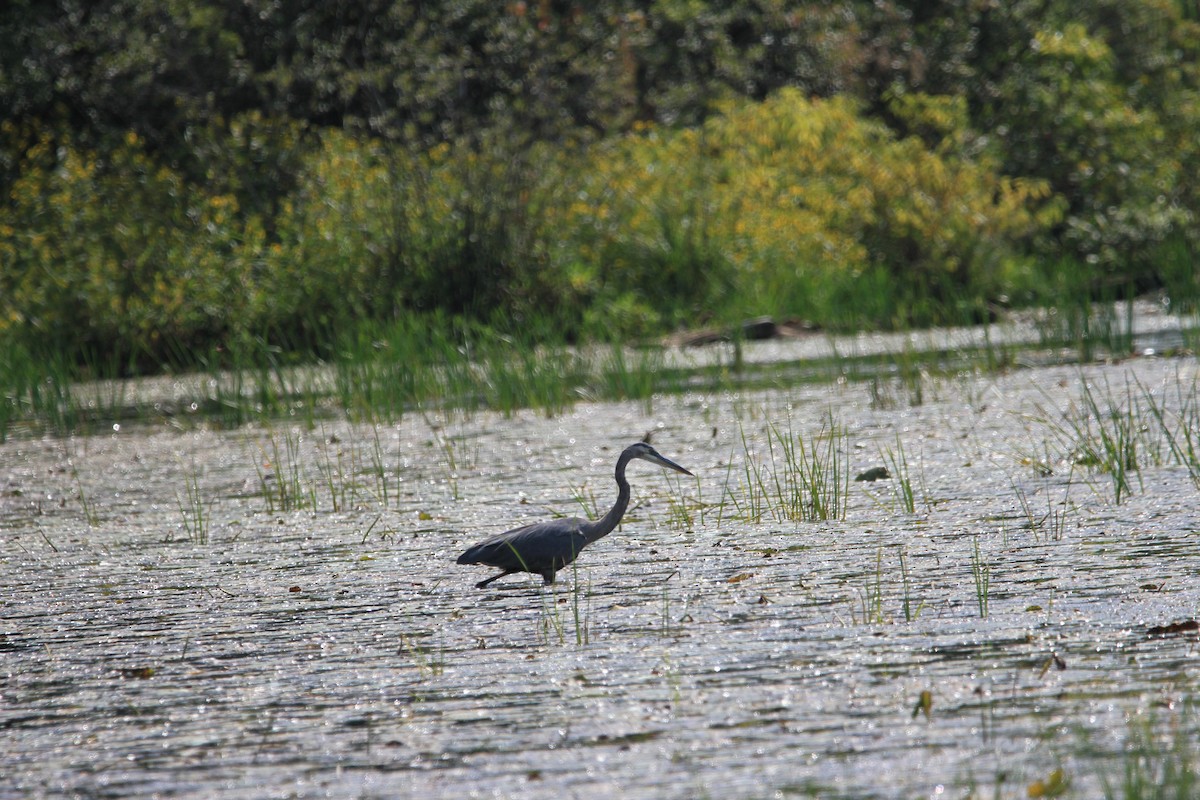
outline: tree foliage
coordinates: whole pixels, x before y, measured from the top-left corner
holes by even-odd
[[[996,298],[1033,293],[1038,272],[1077,264],[1092,275],[1091,288],[1195,285],[1200,162],[1200,29],[1193,5],[1172,0],[1016,0],[1012,3],[890,0],[789,3],[772,0],[604,0],[589,4],[557,0],[319,3],[312,0],[53,0],[12,0],[0,26],[0,334],[43,338],[65,348],[121,349],[148,365],[249,333],[292,343],[314,341],[318,330],[436,310],[509,327],[554,325],[563,336],[646,333],[698,319],[768,311],[816,316],[835,306],[856,310],[838,325],[935,322]]]

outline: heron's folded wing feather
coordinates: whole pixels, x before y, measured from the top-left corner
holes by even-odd
[[[512,562],[519,553],[523,559],[536,559],[557,555],[561,552],[573,553],[579,548],[580,526],[586,521],[578,518],[563,518],[523,526],[495,535],[475,545],[458,557],[457,564]]]

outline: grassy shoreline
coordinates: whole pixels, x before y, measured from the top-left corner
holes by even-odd
[[[556,346],[521,343],[477,328],[469,340],[458,339],[442,331],[403,327],[348,339],[332,359],[292,364],[283,352],[263,346],[252,353],[208,360],[205,368],[131,380],[99,374],[93,378],[54,358],[39,359],[11,348],[0,362],[0,441],[25,434],[67,435],[127,423],[168,421],[230,427],[277,419],[297,419],[311,428],[320,420],[341,417],[357,421],[390,422],[427,408],[466,414],[489,408],[507,414],[532,407],[552,417],[588,400],[636,400],[651,405],[655,396],[693,390],[739,390],[847,380],[870,382],[881,404],[906,395],[910,404],[920,404],[922,377],[970,371],[995,372],[1028,363],[1060,363],[1126,357],[1134,351],[1133,303],[1103,306],[1084,327],[1047,312],[986,326],[879,334],[814,333],[802,341],[757,343],[733,341],[708,347],[682,350],[657,344],[638,347],[620,345]],[[1156,328],[1146,316],[1142,326],[1148,335],[1170,343],[1149,349],[1192,352],[1198,340],[1194,318],[1162,316]]]

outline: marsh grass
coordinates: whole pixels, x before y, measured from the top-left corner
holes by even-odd
[[[894,501],[901,511],[910,515],[915,513],[915,494],[901,437],[897,434],[895,439],[896,445],[895,449],[887,448],[882,455],[884,461],[890,465],[890,471],[892,478],[891,484]]]
[[[373,424],[372,429],[370,461],[369,465],[363,467],[360,473],[367,475],[372,479],[374,486],[374,495],[378,503],[386,508],[390,505],[391,495],[389,476],[390,469],[385,453],[378,426]],[[397,484],[396,495],[399,500],[399,486]],[[397,474],[396,481],[401,480]]]
[[[644,400],[649,408],[655,393],[682,385],[673,371],[666,369],[662,350],[654,347],[629,353],[622,344],[596,348],[593,358],[565,346],[501,336],[478,326],[449,321],[437,315],[429,319],[399,321],[387,327],[366,328],[342,339],[333,365],[335,393],[339,404],[352,418],[393,422],[406,413],[422,408],[470,412],[487,407],[509,415],[523,408],[539,409],[551,417],[567,412],[579,398]],[[545,323],[532,323],[535,330]]]
[[[307,509],[315,510],[317,506],[316,488],[309,482],[302,463],[301,446],[301,435],[291,427],[284,431],[284,443],[281,451],[278,439],[272,436],[267,445],[260,447],[261,458],[256,464],[261,496],[266,504],[267,513],[284,512]]]
[[[1190,701],[1168,730],[1162,730],[1162,726],[1154,716],[1130,722],[1116,781],[1108,775],[1100,776],[1106,800],[1184,800],[1200,796],[1200,748],[1197,744],[1196,731],[1191,727],[1194,716],[1194,709]]]
[[[1061,541],[1065,538],[1070,509],[1070,492],[1072,484],[1068,481],[1065,488],[1063,500],[1057,506],[1051,496],[1047,493],[1048,512],[1046,518],[1048,522],[1047,530],[1054,541]]]
[[[891,411],[897,407],[896,399],[890,388],[891,379],[876,375],[871,377],[867,384],[870,408],[879,411]]]
[[[577,487],[571,486],[571,493],[572,500],[579,505],[585,517],[590,520],[596,520],[600,515],[599,504],[595,495],[594,491],[589,488],[586,482]]]
[[[924,405],[926,385],[930,378],[930,370],[940,356],[918,351],[910,340],[906,340],[900,352],[886,356],[882,360],[876,359],[876,366],[867,379],[870,404],[875,410],[893,410],[901,405],[897,395],[902,393],[910,408]]]
[[[438,677],[444,674],[447,662],[445,648],[439,648],[431,644],[427,645],[419,642],[415,636],[401,634],[400,654],[406,655],[410,660],[422,679],[428,679]]]
[[[593,595],[590,584],[585,588],[581,586],[577,562],[573,561],[571,565],[571,586],[566,591],[566,597],[560,597],[560,588],[564,582],[558,581],[549,587],[543,586],[539,588],[541,608],[538,625],[539,637],[546,643],[566,644],[568,636],[568,623],[571,627],[571,634],[576,646],[582,647],[591,643],[592,633],[590,621]],[[564,604],[570,608],[570,620],[565,619],[561,608]]]
[[[561,614],[557,606],[554,594],[546,591],[541,591],[539,595],[540,603],[540,613],[538,617],[538,635],[540,640],[546,644],[556,643],[560,645],[565,643],[565,629]]]
[[[287,418],[299,418],[311,429],[315,421],[316,410],[327,390],[320,385],[314,370],[285,364],[285,353],[282,347],[269,343],[264,337],[245,335],[234,338],[225,350],[213,350],[205,355],[187,359],[198,364],[206,375],[206,396],[204,400],[206,414],[224,428],[235,428],[251,422]]]
[[[35,428],[63,435],[74,430],[83,416],[84,410],[71,391],[75,369],[59,356],[50,353],[41,358],[19,342],[4,342],[0,348],[0,443],[5,441],[14,425],[22,421],[31,421]]]
[[[1133,303],[1117,300],[1119,296],[1134,297],[1131,287],[1108,284],[1104,276],[1097,273],[1095,268],[1076,259],[1065,259],[1048,268],[1044,274],[1052,277],[1041,299],[1048,311],[1039,319],[1038,330],[1043,346],[1068,346],[1074,348],[1080,361],[1086,363],[1104,355],[1126,355],[1133,350]]]
[[[883,573],[883,551],[881,546],[877,551],[873,570],[867,574],[864,586],[858,590],[861,615],[858,620],[859,624],[885,624],[887,620],[884,610]]]
[[[338,446],[335,458],[331,453],[330,440],[322,430],[321,441],[326,445],[317,448],[317,461],[316,468],[321,483],[329,499],[331,510],[336,513],[348,507],[350,488],[345,477],[346,473],[343,467],[343,459],[344,451]]]
[[[26,414],[28,386],[32,373],[26,349],[15,346],[11,347],[0,347],[0,445],[7,441],[10,431]]]
[[[368,527],[364,531],[361,543],[365,545],[383,517],[383,514],[377,514]],[[388,537],[394,535],[395,531],[390,529],[385,529],[379,532],[380,539],[386,541]]]
[[[1189,386],[1178,379],[1174,384],[1176,393],[1175,400],[1176,412],[1169,411],[1165,400],[1157,400],[1149,388],[1137,383],[1148,413],[1157,424],[1158,429],[1174,462],[1186,468],[1193,483],[1200,488],[1200,405],[1197,396],[1197,385],[1194,379]]]
[[[849,490],[849,470],[845,460],[844,451],[848,435],[834,421],[831,414],[820,433],[806,444],[803,439],[797,437],[793,448],[790,429],[786,446],[777,429],[775,433],[785,455],[786,468],[785,479],[786,494],[790,501],[787,505],[792,519],[819,521],[844,519],[847,507]]]
[[[538,409],[550,416],[566,413],[579,400],[639,400],[650,414],[659,395],[702,389],[765,388],[848,379],[868,381],[873,408],[888,409],[905,400],[912,406],[923,404],[931,376],[950,371],[1002,369],[1012,362],[1011,350],[987,342],[984,347],[956,349],[953,354],[920,351],[910,340],[899,354],[840,355],[810,360],[767,368],[742,359],[682,367],[670,366],[664,349],[654,346],[631,348],[615,343],[575,347],[545,342],[532,333],[522,338],[501,335],[478,324],[431,314],[411,315],[385,323],[367,320],[319,343],[320,360],[302,363],[298,354],[313,344],[298,345],[296,352],[261,335],[242,334],[199,355],[179,346],[175,362],[163,366],[197,387],[193,398],[178,405],[131,400],[123,376],[137,372],[117,357],[79,364],[52,354],[39,354],[18,343],[0,350],[0,442],[17,426],[62,434],[121,419],[142,420],[166,416],[234,428],[250,423],[286,419],[311,431],[320,420],[338,414],[351,421],[391,423],[414,411],[431,410],[468,415],[487,407],[509,415],[522,408]],[[529,327],[533,332],[554,329],[549,320],[531,320]],[[732,352],[741,353],[742,343],[735,337]]]
[[[620,344],[611,344],[602,351],[590,393],[599,398],[642,401],[645,414],[653,414],[653,401],[657,393],[683,391],[683,386],[678,377],[678,372],[667,367],[663,350],[656,348],[644,348],[632,351]]]
[[[704,525],[706,521],[706,506],[703,500],[703,484],[697,476],[694,480],[695,488],[695,496],[689,496],[684,489],[684,480],[679,474],[668,473],[664,476],[671,491],[667,499],[670,524],[677,529],[686,530],[693,530],[698,519],[700,525]]]
[[[459,489],[460,469],[473,469],[479,460],[477,450],[473,453],[453,437],[444,433],[439,425],[435,424],[428,414],[423,414],[432,436],[430,446],[434,447],[439,457],[437,462],[440,467],[444,484],[448,487],[451,498],[456,501],[460,499]]]
[[[913,347],[911,341],[906,341],[903,349],[895,358],[896,370],[901,383],[907,392],[910,407],[918,407],[923,405],[926,373],[924,364],[928,357],[916,352]]]
[[[590,583],[586,592],[581,589],[577,561],[572,561],[572,585],[570,589],[572,617],[574,625],[575,640],[576,646],[583,646],[591,642],[591,633],[588,623],[590,616],[589,612],[591,608],[592,593]],[[586,594],[587,609],[582,608],[581,597]]]
[[[510,416],[521,408],[537,408],[549,416],[557,416],[569,410],[577,397],[576,389],[587,379],[581,359],[562,347],[539,348],[527,345],[513,347],[509,350],[492,349],[485,354],[481,362],[486,373],[487,397],[486,405]]]
[[[1032,531],[1036,537],[1046,519],[1045,515],[1040,516],[1034,513],[1029,501],[1027,494],[1022,487],[1018,486],[1014,480],[1011,484],[1026,521],[1025,526],[1028,530]]]
[[[95,505],[91,502],[85,489],[78,469],[72,464],[71,471],[75,482],[80,503],[85,519],[90,527],[97,527],[100,523],[100,518]]]
[[[869,624],[876,625],[889,624],[891,620],[886,610],[888,589],[893,585],[885,569],[884,547],[878,546],[872,569],[865,573],[863,585],[855,589],[859,601],[855,609],[851,600],[851,618],[857,624]],[[897,547],[899,570],[901,612],[906,623],[916,621],[925,606],[924,601],[914,596],[906,549],[902,545]]]
[[[1103,405],[1085,379],[1078,401],[1064,413],[1051,416],[1042,409],[1039,419],[1063,449],[1072,464],[1106,475],[1109,479],[1113,503],[1119,505],[1132,493],[1135,482],[1139,490],[1144,490],[1139,451],[1157,453],[1160,443],[1150,432],[1154,429],[1147,424],[1154,412],[1143,411],[1140,401],[1127,390],[1125,403],[1118,403],[1106,382],[1104,389]]]
[[[339,339],[332,365],[336,401],[352,419],[375,422],[394,422],[407,413],[427,409],[472,411],[489,406],[510,412],[522,402],[532,404],[534,397],[545,397],[548,367],[543,367],[536,353],[509,339],[492,339],[487,332],[436,314],[426,317],[405,317],[386,325],[367,323]],[[561,402],[554,393],[551,404]]]
[[[1096,438],[1078,435],[1077,440],[1081,448],[1080,454],[1087,466],[1097,466],[1111,477],[1115,505],[1119,504],[1132,493],[1131,476],[1136,477],[1140,489],[1144,489],[1138,456],[1138,449],[1141,441],[1138,432],[1144,430],[1136,401],[1127,403],[1124,410],[1116,404],[1109,392],[1106,407],[1102,412],[1095,396],[1085,382],[1082,396],[1088,416],[1076,419],[1076,434],[1086,433],[1086,423],[1089,418],[1096,422]],[[1098,441],[1099,447],[1092,446]]]
[[[830,414],[819,433],[807,441],[792,430],[790,418],[785,430],[770,422],[765,429],[766,456],[757,457],[743,427],[741,431],[743,472],[739,490],[731,491],[727,475],[726,495],[743,521],[757,523],[769,516],[776,521],[823,521],[844,519],[849,491],[849,473],[844,454],[847,435],[835,422]]]
[[[184,476],[184,493],[175,495],[183,522],[184,529],[193,544],[203,545],[208,544],[212,501],[205,501],[200,489],[196,467],[194,461],[191,468]]]
[[[1132,351],[1132,338],[1130,321],[1121,312],[1118,304],[1112,301],[1093,301],[1085,295],[1081,303],[1064,306],[1059,313],[1060,326],[1055,333],[1056,340],[1073,345],[1081,361],[1086,363],[1104,355],[1125,355]],[[1131,303],[1124,303],[1125,309],[1132,309]]]
[[[989,613],[992,567],[982,554],[980,549],[978,536],[974,536],[973,541],[973,548],[971,562],[972,575],[974,582],[978,612],[980,619],[986,619]]]
[[[1051,486],[1047,481],[1043,486],[1041,492],[1046,499],[1045,513],[1035,508],[1026,490],[1013,479],[1010,482],[1024,520],[1023,527],[1032,532],[1037,541],[1043,534],[1055,541],[1061,541],[1065,536],[1071,509],[1070,495],[1073,483],[1069,476],[1064,485],[1062,501],[1056,503]]]
[[[763,475],[764,469],[752,456],[752,450],[743,428],[740,433],[743,450],[741,492],[731,491],[729,480],[734,459],[730,459],[730,468],[727,472],[725,488],[726,495],[734,507],[738,516],[744,521],[750,523],[760,523],[769,509],[767,497],[767,486]]]
[[[307,433],[297,426],[276,429],[269,438],[258,443],[255,464],[258,493],[270,513],[302,510],[339,513],[357,507],[381,509],[397,506],[400,499],[400,486],[406,472],[390,462],[379,427],[373,425],[369,434],[340,436],[319,425],[315,432]],[[458,499],[460,469],[472,469],[478,456],[427,418],[432,436],[426,443],[432,454],[425,463],[432,465],[431,477],[437,478],[453,499]]]
[[[902,611],[906,622],[914,622],[924,608],[924,600],[914,601],[907,558],[906,548],[901,544],[897,549],[902,588]]]
[[[673,615],[668,581],[662,582],[659,634],[662,638],[677,637],[682,631],[682,622],[678,622],[673,619]]]

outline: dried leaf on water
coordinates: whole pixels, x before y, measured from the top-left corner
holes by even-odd
[[[1048,775],[1046,779],[1034,781],[1027,787],[1027,796],[1031,798],[1052,798],[1061,796],[1067,790],[1070,782],[1061,769],[1056,769]]]
[[[1148,629],[1147,635],[1152,636],[1159,636],[1178,635],[1188,633],[1194,633],[1200,631],[1200,621],[1192,619],[1159,626],[1154,626]]]
[[[1039,673],[1039,678],[1044,677],[1051,667],[1055,667],[1060,671],[1066,670],[1067,666],[1066,662],[1056,653],[1051,653],[1044,662]]]
[[[919,696],[918,700],[913,709],[912,716],[914,718],[923,713],[927,720],[931,719],[933,700],[932,692],[928,689],[922,691]]]
[[[140,679],[142,680],[151,678],[155,673],[155,668],[148,666],[123,668],[119,671],[122,677],[128,679]]]

